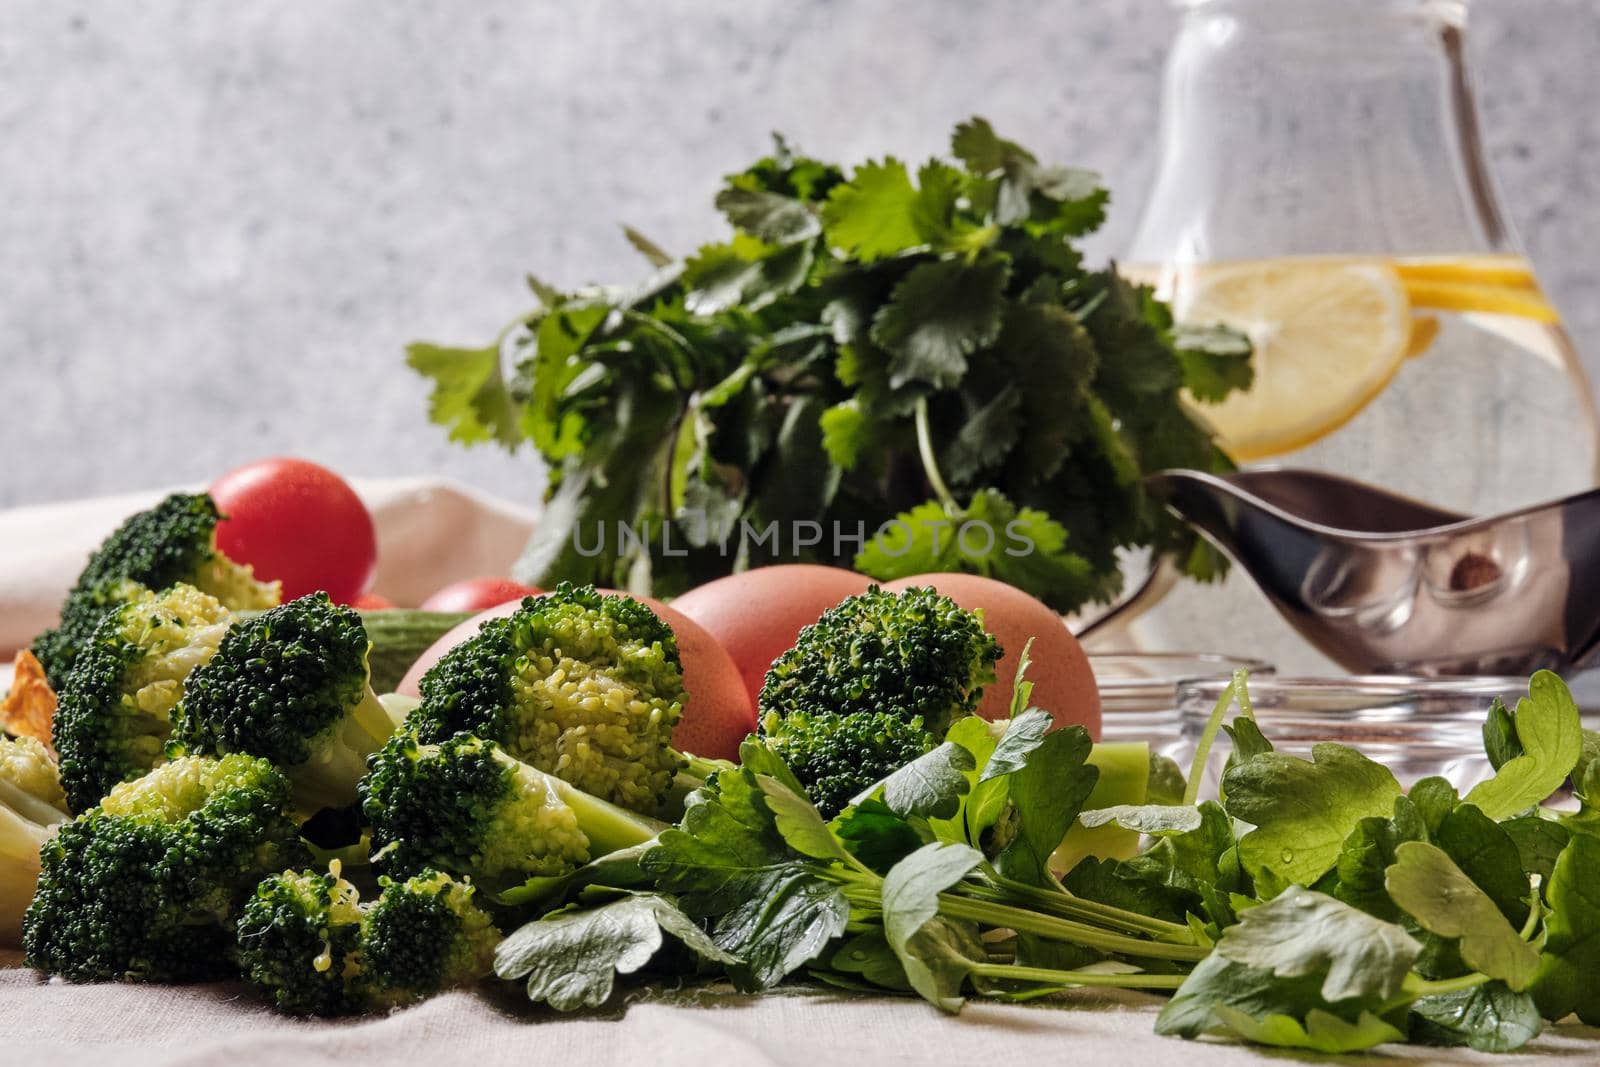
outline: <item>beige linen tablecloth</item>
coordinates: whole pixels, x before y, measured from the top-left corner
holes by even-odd
[[[1297,1060],[1226,1044],[1155,1037],[1151,1026],[1161,1000],[1152,996],[1086,991],[1022,1007],[972,1001],[960,1016],[950,1017],[918,1001],[798,988],[760,997],[741,996],[724,985],[621,995],[615,1009],[567,1016],[530,1007],[510,984],[483,994],[453,993],[389,1015],[350,1020],[297,1020],[276,1015],[242,986],[79,986],[44,981],[22,968],[17,954],[0,951],[0,1063],[17,1067],[205,1067],[410,1065],[490,1067],[876,1067],[880,1065],[988,1067],[1069,1064],[1091,1067],[1184,1067]],[[1370,1057],[1306,1057],[1318,1063],[1399,1063],[1592,1064],[1600,1061],[1600,1030],[1573,1026],[1553,1029],[1524,1054],[1496,1057],[1461,1051],[1391,1046]]]

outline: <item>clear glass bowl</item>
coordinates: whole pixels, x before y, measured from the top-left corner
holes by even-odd
[[[1219,678],[1225,684],[1236,669],[1248,669],[1252,678],[1272,676],[1276,669],[1265,661],[1212,653],[1111,651],[1090,653],[1088,658],[1102,699],[1102,742],[1148,742],[1153,752],[1166,755],[1181,742],[1177,693],[1181,681]]]
[[[1347,745],[1391,769],[1404,789],[1423,777],[1441,775],[1463,792],[1493,773],[1483,749],[1482,729],[1488,707],[1497,695],[1512,704],[1528,690],[1525,677],[1420,678],[1401,676],[1367,676],[1344,678],[1270,678],[1250,681],[1249,691],[1257,726],[1279,751],[1310,760],[1313,745],[1324,741]],[[1170,754],[1187,772],[1207,721],[1227,682],[1220,680],[1183,682],[1178,694],[1181,741]],[[1216,799],[1221,772],[1232,746],[1226,733],[1219,732],[1203,773],[1200,797]]]

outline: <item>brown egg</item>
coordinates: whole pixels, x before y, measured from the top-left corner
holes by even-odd
[[[982,610],[985,626],[1001,645],[1005,655],[996,666],[997,682],[986,689],[977,712],[989,720],[1007,716],[1019,657],[1031,637],[1030,666],[1026,677],[1034,683],[1032,704],[1052,714],[1058,725],[1081,724],[1098,740],[1102,718],[1098,689],[1085,653],[1058,614],[1035,598],[1006,583],[984,577],[955,573],[921,574],[885,583],[887,590],[931,586],[967,610]]]
[[[865,591],[872,580],[853,571],[821,565],[789,564],[763,567],[714,580],[673,599],[672,606],[699,623],[728,650],[740,672],[753,706],[757,703],[765,676],[774,659],[794,645],[801,628],[816,622],[821,614],[846,598]]]

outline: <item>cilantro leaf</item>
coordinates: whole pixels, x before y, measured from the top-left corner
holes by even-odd
[[[819,419],[823,447],[832,463],[846,472],[854,469],[861,460],[863,452],[871,445],[878,426],[865,411],[858,398],[853,397],[823,410]]]
[[[814,249],[807,243],[772,245],[739,233],[730,243],[703,246],[685,262],[683,281],[688,288],[684,304],[697,314],[714,314],[742,304],[751,310],[758,310],[793,292],[805,283],[814,259]]]
[[[1009,383],[962,422],[961,428],[941,457],[940,466],[953,483],[966,484],[1001,463],[1019,439],[1022,428],[1017,416],[1021,406],[1021,392],[1015,383]]]
[[[1003,291],[1010,271],[1004,259],[990,255],[970,264],[954,259],[931,260],[918,265],[895,286],[889,301],[875,314],[870,338],[891,354],[890,385],[897,388],[913,381],[941,388],[954,387],[968,370],[967,356],[995,340],[999,332],[1004,308]]]
[[[410,367],[433,382],[429,405],[429,419],[449,430],[449,439],[465,445],[493,442],[514,450],[524,438],[521,407],[510,395],[501,372],[501,354],[498,345],[480,349],[453,348],[418,342],[408,346],[406,359]]]
[[[1391,898],[1427,930],[1444,938],[1459,938],[1462,959],[1470,968],[1504,981],[1509,989],[1520,992],[1532,979],[1539,964],[1539,952],[1521,938],[1492,899],[1465,874],[1442,848],[1425,842],[1409,841],[1397,846],[1395,864],[1389,868],[1384,882]]]
[[[730,186],[717,194],[715,204],[735,227],[770,245],[785,245],[809,240],[821,233],[821,223],[814,211],[802,201],[771,192]]]
[[[664,935],[670,935],[706,961],[725,965],[738,963],[737,958],[722,950],[668,898],[655,894],[631,894],[597,908],[560,912],[524,925],[507,936],[495,951],[495,974],[507,980],[525,979],[529,1000],[546,1003],[560,1012],[601,1005],[611,997],[617,976],[637,972],[657,954],[664,942]]]
[[[633,227],[624,225],[623,232],[630,245],[654,268],[659,269],[670,267],[675,261],[673,257],[652,240]],[[541,285],[536,288],[536,292],[550,292],[547,287]]]
[[[967,508],[951,513],[934,500],[896,517],[886,530],[869,541],[855,559],[855,569],[884,581],[923,573],[960,572],[989,576],[1029,590],[1044,599],[1087,599],[1096,588],[1091,565],[1084,558],[1066,549],[1067,532],[1042,511],[1017,507],[995,490],[985,489],[975,493]]]
[[[1261,753],[1229,769],[1224,776],[1227,813],[1256,826],[1239,843],[1241,861],[1254,877],[1268,870],[1286,880],[1303,885],[1312,884],[1336,864],[1345,839],[1363,818],[1388,815],[1401,789],[1390,770],[1352,749],[1331,743],[1319,743],[1313,747],[1313,762],[1274,752]]]
[[[1198,400],[1210,403],[1221,402],[1232,392],[1247,390],[1253,382],[1254,372],[1250,359],[1252,349],[1248,338],[1231,328],[1219,324],[1203,327],[1180,327],[1174,333],[1174,348],[1183,372],[1184,387]]]
[[[923,237],[918,225],[918,195],[904,164],[892,157],[879,162],[868,163],[856,169],[849,182],[833,187],[822,214],[826,240],[830,246],[853,254],[865,264],[921,244]]]
[[[1529,681],[1529,695],[1519,701],[1513,720],[1521,753],[1503,764],[1492,779],[1477,784],[1464,799],[1482,810],[1491,820],[1503,820],[1539,804],[1560,788],[1576,765],[1582,753],[1583,736],[1579,711],[1565,683],[1551,671],[1538,671]]]

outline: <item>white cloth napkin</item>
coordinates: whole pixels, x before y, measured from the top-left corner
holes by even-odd
[[[447,481],[410,478],[361,480],[351,483],[373,513],[380,555],[373,590],[402,606],[413,606],[441,586],[469,576],[506,575],[533,527],[536,513]],[[0,655],[6,660],[56,620],[61,600],[81,570],[89,553],[129,515],[152,505],[171,491],[197,491],[192,487],[179,487],[0,511]]]

